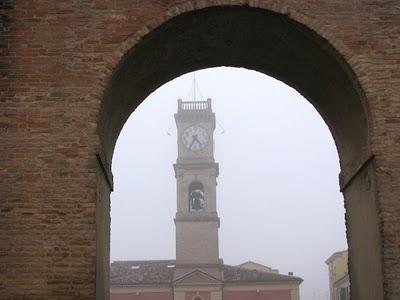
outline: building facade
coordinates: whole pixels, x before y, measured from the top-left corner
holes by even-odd
[[[350,282],[348,270],[348,250],[343,250],[345,251],[336,252],[329,257],[326,262],[329,268],[329,282],[330,296],[330,300],[350,300]]]
[[[111,264],[110,296],[114,300],[143,299],[204,300],[226,300],[247,299],[270,300],[299,300],[299,286],[303,279],[290,275],[279,274],[279,271],[250,261],[237,266],[225,265],[219,256],[218,239],[218,233],[220,222],[216,207],[216,190],[219,167],[214,158],[214,146],[213,133],[215,129],[215,115],[212,110],[210,98],[206,101],[198,101],[184,102],[178,99],[178,111],[175,115],[178,140],[178,156],[174,167],[177,184],[177,210],[175,218],[176,234],[176,260],[148,261],[118,261]]]

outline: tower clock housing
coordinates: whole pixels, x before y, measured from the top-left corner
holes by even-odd
[[[215,129],[215,115],[212,111],[211,98],[206,101],[195,101],[185,102],[178,99],[178,111],[175,115],[177,130],[178,156],[174,168],[177,181],[177,210],[175,219],[176,229],[176,263],[175,276],[180,276],[199,268],[203,271],[217,278],[221,277],[219,265],[220,265],[218,242],[219,219],[216,208],[216,179],[218,175],[218,165],[214,160],[214,146],[213,133]]]

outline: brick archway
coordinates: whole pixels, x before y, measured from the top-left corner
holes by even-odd
[[[250,68],[278,78],[299,91],[315,106],[330,128],[338,149],[341,166],[341,187],[345,197],[347,228],[351,263],[350,267],[353,299],[383,299],[383,286],[380,243],[381,239],[375,195],[373,157],[370,145],[369,114],[364,93],[354,73],[342,56],[329,42],[307,27],[295,21],[288,16],[263,9],[238,6],[216,6],[191,11],[177,15],[151,31],[147,29],[145,35],[128,51],[119,64],[104,93],[99,122],[99,129],[101,146],[99,158],[107,175],[105,179],[111,182],[110,164],[116,139],[124,123],[134,109],[151,92],[164,83],[184,73],[198,69],[223,65],[228,66]],[[98,287],[107,285],[106,269],[98,273]],[[98,265],[108,266],[108,259],[99,257]],[[105,183],[103,179],[100,183],[100,190],[104,189]],[[108,203],[107,191],[102,195],[107,198],[103,203]],[[99,247],[104,241],[98,236]],[[370,267],[377,271],[371,272],[367,271]],[[362,221],[366,219],[370,221],[366,224]],[[365,236],[366,226],[369,232]],[[367,268],[365,261],[370,262]]]

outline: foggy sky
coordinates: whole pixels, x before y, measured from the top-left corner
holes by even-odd
[[[291,271],[305,280],[300,287],[302,300],[328,299],[328,270],[325,260],[333,253],[347,248],[345,233],[343,200],[338,184],[339,162],[333,139],[326,125],[313,106],[296,91],[279,81],[255,71],[233,68],[215,68],[195,72],[201,93],[197,92],[197,101],[211,98],[218,125],[214,133],[215,147],[215,159],[220,167],[217,190],[217,205],[221,223],[219,234],[220,256],[226,264],[235,265],[250,260],[278,269],[281,273],[286,274]],[[192,74],[186,74],[166,84],[151,94],[134,112],[125,125],[117,142],[112,165],[115,186],[112,194],[111,217],[111,260],[175,259],[175,226],[173,220],[176,210],[176,183],[172,165],[177,159],[177,140],[174,114],[177,110],[177,99],[193,100]]]

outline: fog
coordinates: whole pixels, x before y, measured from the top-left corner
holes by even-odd
[[[214,133],[215,147],[215,159],[220,168],[217,190],[217,206],[221,224],[219,234],[220,256],[226,264],[236,265],[250,260],[278,269],[283,274],[291,272],[305,280],[300,286],[301,300],[328,299],[328,270],[325,260],[334,252],[346,249],[343,199],[338,184],[339,163],[337,151],[330,131],[314,107],[296,91],[283,83],[258,72],[234,68],[214,68],[195,72],[199,88],[196,92],[196,100],[211,98],[218,125]],[[176,182],[172,165],[177,159],[177,140],[174,114],[177,110],[177,99],[193,100],[193,74],[186,74],[164,85],[152,93],[135,111],[126,123],[118,139],[114,154],[112,167],[115,183],[111,207],[111,260],[175,259],[175,226],[173,220],[176,210]]]

